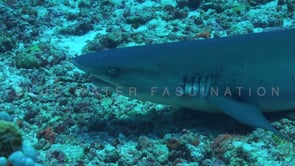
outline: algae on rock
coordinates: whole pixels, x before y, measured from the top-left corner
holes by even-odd
[[[22,135],[18,127],[14,124],[10,122],[2,120],[0,120],[0,157],[2,156],[7,157],[14,152],[20,150],[22,147]]]

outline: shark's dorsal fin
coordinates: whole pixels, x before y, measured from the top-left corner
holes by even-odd
[[[220,96],[212,96],[208,97],[208,102],[209,102],[215,106],[223,112],[234,119],[244,124],[257,128],[262,128],[271,131],[275,134],[281,137],[286,138],[288,138],[287,137],[274,128],[270,123],[264,116],[257,106],[253,104],[246,103],[240,102],[231,98],[224,97]]]

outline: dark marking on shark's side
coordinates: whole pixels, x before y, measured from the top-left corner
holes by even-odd
[[[98,80],[114,87],[121,87],[125,94],[133,98],[155,102],[163,104],[184,107],[209,112],[222,112],[244,124],[269,130],[279,135],[281,134],[269,124],[261,112],[280,111],[295,109],[295,29],[283,30],[213,39],[140,46],[107,50],[86,54],[75,58],[74,63],[80,68],[94,76]],[[130,94],[130,87],[137,92]]]

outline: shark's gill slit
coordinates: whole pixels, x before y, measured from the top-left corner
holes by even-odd
[[[210,92],[211,84],[211,78],[209,77],[204,77],[197,75],[195,75],[190,77],[186,76],[182,78],[184,78],[183,81],[182,87],[183,91],[182,93],[184,96],[188,96],[204,98],[208,96]]]

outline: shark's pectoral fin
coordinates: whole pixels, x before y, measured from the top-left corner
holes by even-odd
[[[247,125],[257,128],[261,128],[266,129],[271,131],[275,134],[281,137],[286,138],[283,134],[276,130],[268,121],[264,116],[257,106],[253,104],[245,103],[240,102],[233,99],[219,96],[209,96],[208,101],[226,114],[238,121]]]

